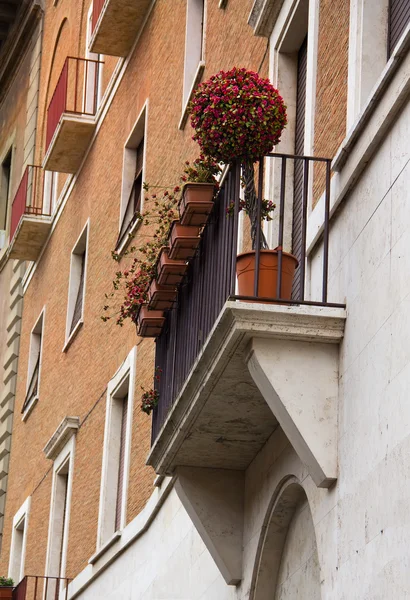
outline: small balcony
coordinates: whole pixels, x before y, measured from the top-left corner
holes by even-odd
[[[242,578],[242,557],[245,496],[245,471],[276,429],[281,428],[318,487],[329,488],[337,478],[339,351],[344,332],[345,305],[328,300],[329,229],[331,163],[329,159],[285,155],[275,153],[261,159],[255,173],[250,211],[256,212],[253,229],[242,226],[241,175],[249,182],[251,178],[237,166],[229,170],[203,230],[198,248],[178,289],[177,301],[165,314],[165,322],[156,342],[156,366],[160,375],[155,385],[160,397],[153,414],[151,450],[147,461],[159,475],[174,475],[176,492],[228,584],[236,585]],[[307,251],[308,206],[313,190],[324,190],[324,221],[322,237],[315,246],[313,257]],[[277,204],[272,220],[262,229],[262,215],[271,200]],[[265,172],[269,173],[273,198],[263,198]],[[309,290],[304,284],[310,279]]]
[[[42,576],[25,576],[14,589],[12,593],[12,600],[68,600],[68,585],[71,580],[67,578]]]
[[[72,174],[76,173],[81,164],[95,129],[95,118],[98,102],[100,61],[81,58],[67,57],[47,111],[46,150],[43,166],[46,170]]]
[[[34,261],[38,258],[51,229],[51,187],[53,183],[51,176],[49,193],[44,188],[44,173],[41,167],[29,165],[25,171],[14,198],[12,206],[10,234],[10,245],[9,258]]]
[[[262,210],[265,171],[273,172],[276,208],[268,232],[259,225],[256,237],[254,271],[247,274],[251,279],[251,292],[239,295],[237,271],[238,239],[242,239],[241,252],[252,249],[240,226],[240,168],[231,168],[224,182],[209,219],[201,234],[201,242],[179,291],[176,305],[167,312],[165,325],[156,342],[156,365],[163,373],[157,386],[160,401],[153,414],[152,447],[148,461],[159,474],[170,475],[180,466],[205,467],[245,470],[276,428],[281,426],[309,468],[318,486],[327,487],[337,478],[337,460],[336,451],[338,350],[344,331],[345,305],[328,301],[329,219],[331,161],[327,159],[273,154],[262,159],[256,171],[259,218]],[[306,291],[308,198],[311,171],[315,177],[322,177],[325,200],[324,230],[317,259],[312,262],[315,290]],[[266,241],[270,241],[269,247],[276,250],[277,263],[269,271],[267,287],[262,288],[262,272],[266,265]],[[286,275],[288,256],[285,249],[296,254],[298,265],[292,281]],[[298,223],[292,206],[293,202],[300,206]],[[319,369],[322,375],[320,381],[311,375]],[[329,397],[334,397],[332,409],[328,410]],[[269,283],[269,277],[275,278],[274,288]]]
[[[131,49],[148,11],[151,4],[151,0],[94,0],[93,4],[92,27],[93,31],[89,49],[95,53],[126,57]]]

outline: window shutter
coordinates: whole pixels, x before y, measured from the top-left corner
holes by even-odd
[[[390,0],[389,9],[389,28],[388,51],[390,57],[406,27],[410,20],[410,4],[409,0]]]
[[[120,232],[116,244],[116,248],[118,248],[128,234],[136,219],[136,214],[141,210],[142,186],[143,182],[142,180],[144,149],[144,139],[143,137],[136,150],[136,169],[133,183],[121,225]]]
[[[122,498],[124,486],[125,447],[126,443],[126,430],[128,410],[128,395],[122,400],[122,416],[121,421],[120,444],[119,462],[118,477],[117,494],[115,518],[115,531],[119,530],[121,526],[122,506]]]
[[[84,287],[85,267],[85,256],[86,256],[85,252],[81,256],[81,272],[79,285],[77,293],[76,301],[74,309],[72,321],[70,329],[70,333],[71,333],[81,318],[82,311],[83,305]]]
[[[297,88],[296,119],[295,154],[300,156],[304,154],[305,118],[306,90],[307,66],[307,36],[298,53]],[[294,167],[294,185],[293,208],[292,235],[292,253],[300,260],[302,253],[302,216],[303,188],[304,168],[303,161],[297,160]],[[296,271],[292,291],[292,299],[298,299],[301,289],[300,264]]]
[[[38,390],[39,369],[40,365],[40,357],[41,339],[40,341],[40,345],[38,357],[31,378],[21,412],[23,413],[32,400],[36,397]]]

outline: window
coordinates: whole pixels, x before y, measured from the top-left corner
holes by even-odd
[[[187,115],[186,110],[193,91],[201,78],[204,68],[205,42],[205,0],[187,0],[186,30],[185,53],[183,91],[183,114],[180,125],[181,129],[185,124]]]
[[[56,205],[57,201],[58,187],[58,172],[46,171],[44,173],[44,184],[43,201],[43,205],[44,213],[53,215]]]
[[[12,160],[12,148],[10,148],[1,164],[0,175],[0,249],[5,246],[6,232],[8,227],[8,223],[10,208],[10,196]],[[2,235],[1,232],[5,232]]]
[[[66,350],[73,337],[83,323],[84,301],[87,263],[88,227],[87,223],[73,249],[71,255],[68,302],[66,328],[66,344],[63,350]]]
[[[84,78],[84,96],[83,100],[84,108],[84,113],[89,114],[94,114],[97,110],[101,102],[102,90],[102,79],[103,63],[97,64],[97,62],[86,63]],[[93,4],[92,2],[88,12],[87,23],[86,44],[85,53],[85,57],[92,61],[101,61],[103,57],[99,54],[93,53],[89,51],[89,47],[92,34],[92,14]]]
[[[13,524],[11,544],[9,568],[9,576],[17,583],[21,581],[25,574],[24,572],[25,562],[27,531],[29,511],[30,509],[31,497],[28,497],[13,519]]]
[[[389,23],[388,56],[390,57],[410,21],[410,4],[409,0],[389,0]]]
[[[46,454],[48,458],[54,458],[51,503],[50,512],[48,542],[46,564],[46,575],[49,577],[66,578],[66,565],[68,542],[69,520],[70,513],[73,471],[73,465],[75,446],[75,433],[78,428],[78,422],[71,424],[76,418],[66,418],[62,423],[46,447]],[[65,597],[57,588],[58,584],[62,593],[65,582],[50,581],[46,600],[53,600],[59,596]],[[60,449],[67,437],[69,437],[64,446]]]
[[[102,475],[100,501],[98,542],[98,550],[110,542],[116,534],[122,530],[126,522],[126,512],[130,448],[132,423],[133,396],[135,377],[136,347],[129,354],[129,355],[108,385]]]
[[[121,251],[126,245],[130,235],[133,232],[139,221],[138,217],[143,207],[143,186],[145,166],[145,146],[147,117],[147,103],[146,103],[129,138],[126,143],[124,149],[123,176],[120,217],[120,229],[116,244],[115,251]]]
[[[37,402],[39,397],[40,381],[42,354],[42,346],[44,326],[44,317],[45,309],[43,309],[31,333],[29,356],[27,385],[26,394],[22,409],[23,419],[27,417]]]

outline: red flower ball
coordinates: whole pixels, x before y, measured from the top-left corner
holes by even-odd
[[[254,162],[271,151],[274,146],[279,143],[282,132],[287,123],[286,107],[281,96],[268,79],[261,78],[257,73],[236,67],[227,72],[221,71],[199,86],[194,93],[190,107],[191,123],[196,132],[194,138],[199,144],[203,153],[219,161],[230,163],[237,160]]]

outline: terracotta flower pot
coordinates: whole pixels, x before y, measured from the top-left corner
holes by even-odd
[[[213,207],[214,185],[205,183],[191,183],[187,182],[183,189],[182,198],[179,206],[180,216],[180,221],[182,225],[188,225],[203,226],[207,221],[209,215]]]
[[[148,305],[149,309],[159,310],[163,311],[172,308],[173,304],[176,300],[177,296],[177,291],[175,286],[161,285],[153,278],[148,291]]]
[[[258,293],[258,297],[275,299],[277,295],[278,265],[278,250],[261,250],[260,255]],[[243,296],[254,296],[255,260],[255,251],[252,251],[238,255],[237,260],[238,295]],[[291,300],[292,286],[295,270],[298,265],[297,258],[287,252],[282,252],[282,273],[281,290],[280,299]]]
[[[165,320],[164,316],[163,311],[159,310],[149,310],[147,306],[142,306],[137,319],[137,332],[139,336],[144,337],[157,337],[161,333]]]
[[[199,226],[184,226],[178,221],[174,221],[170,229],[169,244],[169,257],[174,260],[188,260],[193,258],[196,250],[200,242],[199,231]]]
[[[13,587],[0,587],[0,599],[6,599],[11,600],[13,595]]]
[[[169,248],[162,248],[157,265],[157,272],[156,279],[159,285],[163,285],[178,286],[181,282],[186,272],[188,265],[185,260],[173,260],[169,258]]]

